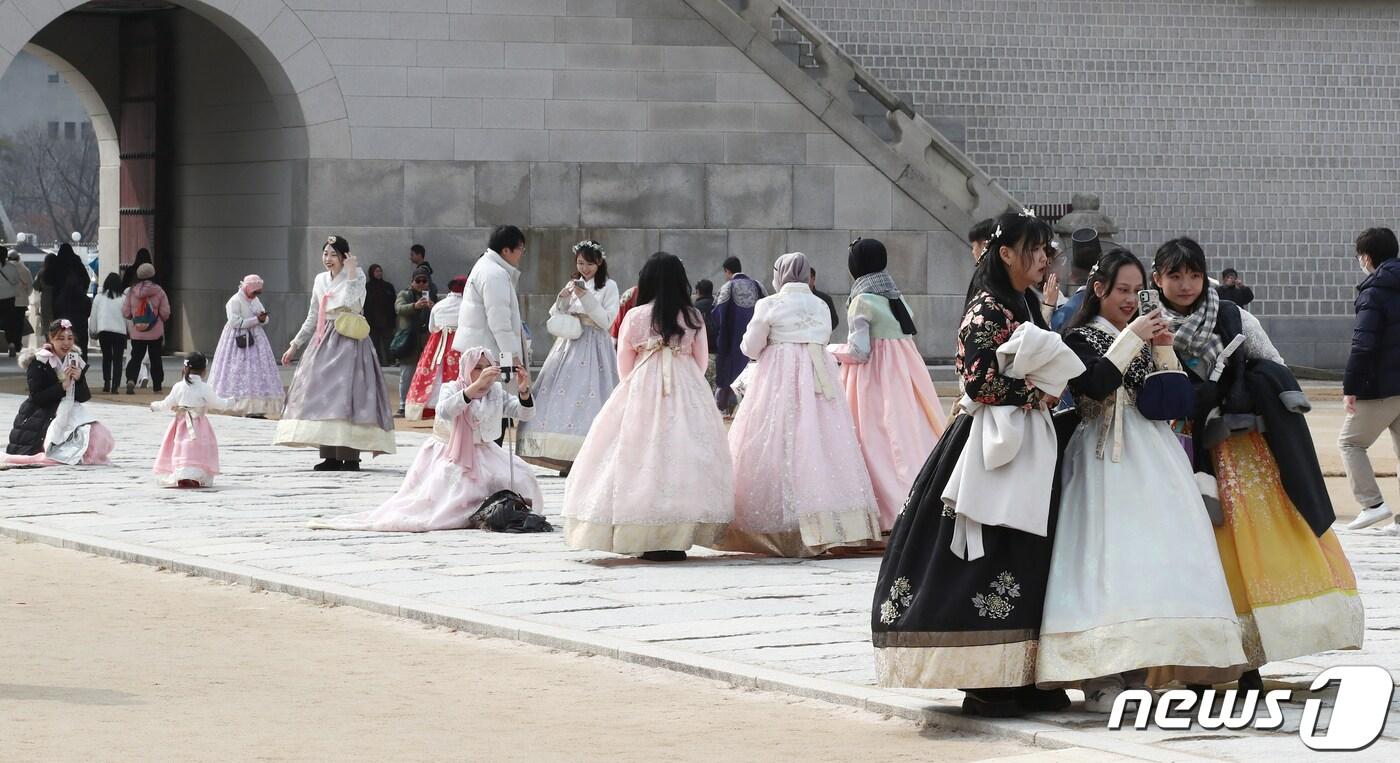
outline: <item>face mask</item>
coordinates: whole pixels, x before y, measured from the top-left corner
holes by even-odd
[[[1374,272],[1374,268],[1370,267],[1366,258],[1358,257],[1358,263],[1363,273],[1369,275]]]

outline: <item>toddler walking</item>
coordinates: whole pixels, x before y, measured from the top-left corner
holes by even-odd
[[[167,431],[152,470],[161,486],[189,488],[211,486],[219,470],[218,444],[207,414],[210,409],[225,410],[231,402],[218,396],[202,378],[207,366],[207,358],[196,351],[186,359],[183,366],[183,380],[174,385],[166,399],[151,403],[151,411],[174,413],[174,418]]]

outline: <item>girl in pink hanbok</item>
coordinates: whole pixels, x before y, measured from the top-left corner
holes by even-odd
[[[680,561],[692,545],[714,546],[733,517],[733,479],[723,423],[704,377],[709,357],[703,317],[693,308],[684,266],[677,257],[660,251],[650,257],[640,272],[636,306],[623,318],[618,337],[618,369],[621,380],[592,423],[566,483],[563,513],[565,538],[570,547],[637,555],[649,561]]]
[[[167,398],[150,404],[151,411],[174,413],[174,418],[167,430],[153,468],[158,483],[166,487],[190,488],[211,486],[219,470],[219,456],[217,440],[207,417],[210,410],[227,410],[232,402],[219,396],[201,377],[207,366],[207,359],[202,353],[194,352],[184,361],[182,381],[173,386]]]
[[[735,519],[721,548],[790,557],[814,556],[836,547],[864,546],[879,542],[881,535],[875,497],[849,411],[839,392],[837,364],[824,347],[830,333],[829,309],[808,287],[809,262],[801,252],[782,255],[774,266],[774,295],[760,299],[740,345],[745,355],[758,361],[728,437],[735,473]]]
[[[945,427],[945,415],[924,361],[912,337],[918,332],[891,276],[886,272],[887,252],[884,245],[876,239],[857,239],[850,247],[848,267],[855,280],[851,288],[848,311],[849,341],[831,348],[841,363],[841,380],[877,499],[881,531],[890,531],[918,473]]]
[[[509,488],[530,502],[535,513],[544,511],[542,494],[532,468],[495,442],[501,436],[503,417],[527,421],[535,415],[528,371],[522,366],[515,366],[519,392],[512,396],[498,381],[502,373],[492,352],[484,347],[473,347],[460,354],[463,377],[443,383],[435,405],[433,435],[421,448],[397,492],[377,509],[309,523],[312,528],[389,532],[418,532],[464,528],[471,514],[492,494]]]

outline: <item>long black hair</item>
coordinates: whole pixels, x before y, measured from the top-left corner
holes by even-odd
[[[1142,276],[1144,288],[1148,288],[1147,272],[1139,258],[1128,249],[1119,247],[1111,250],[1100,257],[1089,276],[1085,286],[1085,297],[1078,311],[1062,329],[1062,333],[1066,334],[1075,329],[1087,324],[1100,314],[1102,307],[1102,300],[1096,293],[1094,288],[1096,284],[1103,284],[1105,294],[1110,293],[1118,278],[1119,272],[1126,267],[1136,267]]]
[[[978,264],[971,281],[967,297],[968,305],[978,292],[985,291],[1013,313],[1018,322],[1032,321],[1043,328],[1046,327],[1039,307],[1040,301],[1030,288],[1019,294],[1014,290],[1009,272],[1000,256],[1000,248],[1004,246],[1016,250],[1045,246],[1054,236],[1049,224],[1028,214],[1010,211],[996,217],[996,227],[987,245],[986,253]]]
[[[658,251],[649,257],[640,271],[637,290],[636,305],[652,304],[652,328],[668,345],[674,337],[677,341],[682,338],[686,330],[698,330],[701,325],[700,318],[692,303],[690,286],[683,263],[675,256],[663,251]]]
[[[121,296],[123,291],[121,278],[116,272],[111,272],[105,278],[103,284],[103,292],[105,296],[111,299],[115,299]]]
[[[580,256],[587,262],[598,266],[593,279],[595,289],[601,291],[606,285],[608,278],[607,262],[603,251],[600,245],[593,241],[585,241],[577,244],[573,250],[576,258]],[[582,277],[580,272],[575,271],[573,277],[577,279]]]
[[[122,272],[122,286],[124,291],[135,283],[137,271],[140,265],[148,263],[153,264],[153,259],[151,254],[147,248],[139,248],[134,259]]]

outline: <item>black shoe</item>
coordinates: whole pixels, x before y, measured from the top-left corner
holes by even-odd
[[[1257,669],[1245,671],[1238,680],[1238,689],[1241,691],[1250,691],[1248,690],[1262,691],[1264,687],[1261,675]]]
[[[341,471],[344,463],[340,460],[327,458],[322,462],[312,467],[314,471]]]
[[[995,718],[1017,717],[1025,714],[1027,710],[1016,699],[1016,690],[1006,689],[983,689],[981,690],[964,690],[965,695],[962,705],[962,712],[967,715]]]
[[[687,557],[686,551],[667,550],[645,552],[639,556],[642,560],[656,562],[674,562],[685,561]]]
[[[135,386],[134,382],[128,382],[126,388],[126,393],[129,395],[135,395]]]
[[[1064,710],[1070,707],[1071,701],[1064,690],[1049,690],[1039,689],[1033,686],[1025,686],[1014,690],[1015,701],[1027,712],[1055,712]]]
[[[162,385],[155,385],[152,389],[153,393],[158,394],[162,392]]]
[[[340,461],[340,471],[347,471],[356,472],[360,471],[360,461],[356,460],[351,461]]]

